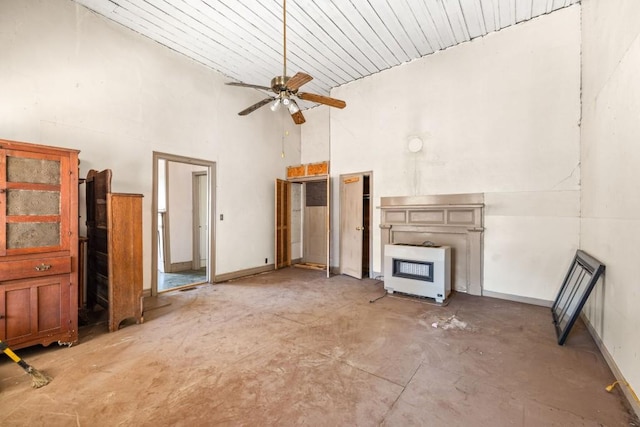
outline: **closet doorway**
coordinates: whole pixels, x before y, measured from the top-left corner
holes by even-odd
[[[297,177],[286,181],[277,179],[275,189],[275,269],[282,268],[292,265],[300,267],[326,271],[326,276],[330,277],[330,189],[330,180],[328,176],[303,178]]]
[[[215,162],[164,153],[153,152],[153,186],[152,209],[152,277],[151,294],[156,295],[163,292],[181,289],[203,283],[211,283],[215,274],[215,234],[214,230],[215,200]]]

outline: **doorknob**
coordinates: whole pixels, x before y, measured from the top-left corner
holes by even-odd
[[[364,226],[360,227],[362,226],[357,226],[356,229],[358,231],[362,231],[366,228]]]

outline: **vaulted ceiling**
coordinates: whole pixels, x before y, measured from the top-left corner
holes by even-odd
[[[331,88],[401,64],[579,2],[579,0],[289,0],[286,4],[287,74],[292,75],[301,70],[315,78],[304,86],[305,91],[328,95]],[[226,75],[230,80],[268,86],[272,78],[283,73],[283,1],[278,0],[74,0],[98,13]]]

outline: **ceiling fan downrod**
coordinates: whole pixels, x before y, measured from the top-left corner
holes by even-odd
[[[286,39],[286,14],[287,16],[286,9],[286,0],[283,0],[283,77],[286,79],[287,74],[286,73],[287,54]]]

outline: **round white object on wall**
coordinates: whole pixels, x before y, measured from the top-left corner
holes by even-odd
[[[408,150],[413,153],[416,153],[421,151],[423,147],[423,140],[418,137],[413,137],[409,140],[408,145]]]

